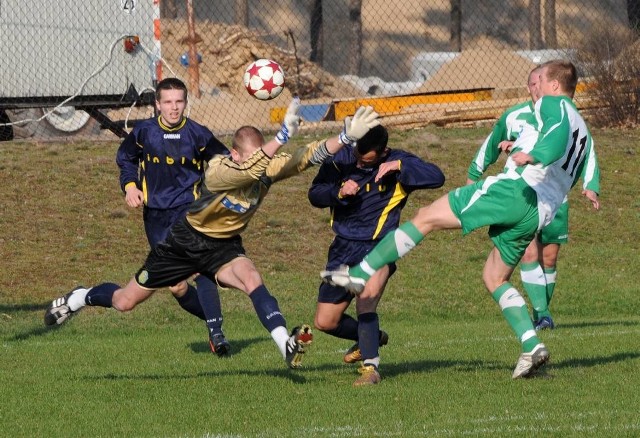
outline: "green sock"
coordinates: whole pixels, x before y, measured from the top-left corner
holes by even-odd
[[[531,320],[528,313],[525,301],[515,288],[510,283],[506,283],[496,289],[492,294],[493,299],[498,303],[502,311],[504,317],[520,341],[522,346],[522,351],[526,353],[531,351],[540,341],[537,336]]]
[[[547,293],[545,274],[540,265],[537,261],[530,263],[522,263],[520,267],[523,286],[529,298],[533,308],[533,318],[535,322],[543,316],[548,316]]]
[[[547,307],[549,306],[555,289],[557,275],[557,271],[555,266],[549,267],[544,269],[546,280],[547,288],[546,286]]]
[[[388,264],[396,261],[407,253],[423,240],[424,236],[411,222],[405,222],[397,229],[388,233],[367,255],[360,264],[349,268],[349,275],[367,280],[379,269]]]

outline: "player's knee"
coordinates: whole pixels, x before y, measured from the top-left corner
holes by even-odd
[[[426,230],[430,227],[430,210],[428,205],[423,207],[419,208],[416,214],[412,220],[414,224],[419,230],[424,232]]]
[[[244,291],[247,293],[250,293],[256,289],[264,284],[260,275],[257,270],[253,269],[249,271],[242,277],[240,279],[244,287]]]
[[[136,307],[137,303],[135,300],[133,300],[125,295],[121,294],[120,295],[114,294],[112,301],[112,307],[117,310],[121,312],[127,312],[132,310]]]
[[[177,298],[179,298],[185,295],[187,291],[188,287],[188,285],[186,281],[185,281],[173,286],[169,287],[169,289],[173,295]]]
[[[536,249],[532,249],[530,245],[525,251],[525,252],[522,257],[521,262],[524,263],[533,263],[537,261],[538,261],[538,253]]]
[[[326,318],[325,316],[316,314],[314,321],[314,327],[318,330],[325,332],[331,331],[337,328],[338,325],[337,322],[333,321],[333,318]]]

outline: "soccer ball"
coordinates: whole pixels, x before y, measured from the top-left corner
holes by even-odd
[[[246,69],[243,78],[244,84],[249,94],[260,100],[269,100],[278,96],[284,88],[285,82],[284,73],[280,65],[275,61],[268,59],[258,59],[250,64]]]

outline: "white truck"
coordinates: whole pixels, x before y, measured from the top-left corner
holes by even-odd
[[[108,118],[102,110],[154,103],[153,90],[160,66],[159,0],[85,0],[77,3],[64,0],[0,0],[0,136],[0,140],[16,137],[69,135],[100,126],[111,130],[119,136],[125,135],[122,127]]]

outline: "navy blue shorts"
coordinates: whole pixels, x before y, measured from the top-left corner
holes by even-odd
[[[218,239],[209,237],[197,231],[190,226],[185,218],[178,221],[171,229],[168,237],[151,250],[144,265],[135,275],[136,282],[141,286],[148,289],[158,289],[174,285],[189,278],[193,274],[200,273],[215,282],[215,275],[222,266],[238,257],[245,257],[245,252],[240,235],[230,238]]]
[[[166,239],[172,226],[179,220],[185,217],[190,205],[191,204],[183,204],[183,205],[170,209],[154,209],[144,206],[143,211],[143,219],[146,235],[151,248],[155,248],[159,243]]]
[[[351,266],[359,263],[375,246],[380,241],[358,241],[345,239],[336,235],[329,249],[326,270],[336,270],[340,265],[345,264]],[[322,283],[319,288],[318,302],[335,304],[343,302],[350,302],[353,298],[353,294],[338,286],[332,286],[326,283]],[[396,270],[396,264],[392,262],[389,266],[389,278],[393,275]]]

